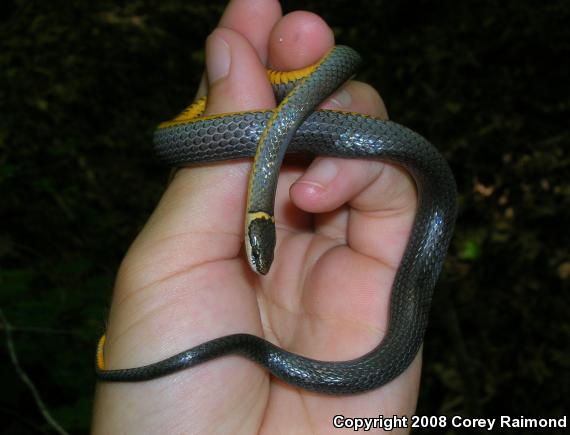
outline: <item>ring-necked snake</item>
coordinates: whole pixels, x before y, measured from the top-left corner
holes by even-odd
[[[228,114],[202,117],[206,99],[199,100],[173,120],[160,125],[154,136],[155,149],[161,160],[172,166],[178,166],[255,156],[249,182],[245,228],[245,241],[248,260],[253,269],[262,274],[267,273],[272,262],[275,239],[273,206],[279,169],[286,151],[349,158],[379,159],[395,163],[406,169],[415,180],[418,196],[418,208],[409,241],[393,282],[389,311],[389,327],[381,343],[368,353],[354,360],[334,362],[319,361],[288,352],[259,337],[248,334],[235,334],[212,340],[161,361],[135,368],[108,370],[104,368],[103,351],[105,335],[98,345],[96,371],[98,379],[106,381],[140,381],[153,379],[228,354],[242,355],[264,366],[275,376],[296,387],[331,394],[349,394],[373,389],[389,382],[405,370],[418,352],[426,329],[432,295],[451,237],[456,215],[456,189],[453,176],[445,160],[436,149],[421,136],[401,125],[359,114],[315,109],[320,103],[353,75],[360,59],[356,51],[344,46],[336,46],[316,64],[303,70],[288,73],[268,72],[279,106],[273,110]]]

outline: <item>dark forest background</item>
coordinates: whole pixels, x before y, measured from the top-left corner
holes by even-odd
[[[567,413],[570,388],[570,247],[569,116],[570,2],[522,0],[419,0],[283,1],[284,10],[307,9],[322,15],[334,28],[338,42],[355,47],[366,61],[357,78],[372,83],[383,95],[392,118],[422,133],[446,155],[456,176],[460,194],[457,228],[442,278],[437,286],[425,348],[424,368],[418,414],[429,415],[560,417]],[[151,0],[51,1],[15,0],[2,2],[3,17],[0,21],[0,339],[0,431],[4,434],[53,433],[57,424],[69,433],[88,433],[94,385],[93,360],[95,342],[104,329],[114,275],[123,254],[151,212],[165,186],[169,170],[154,161],[150,136],[158,122],[172,117],[192,100],[202,69],[204,41],[221,14],[226,1]]]

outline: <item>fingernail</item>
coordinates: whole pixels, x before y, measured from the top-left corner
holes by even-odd
[[[305,174],[300,182],[316,185],[323,188],[335,178],[338,172],[337,166],[332,159],[323,158],[318,160],[311,165]]]
[[[228,75],[231,63],[231,54],[229,45],[222,37],[215,33],[213,33],[208,37],[206,45],[206,59],[208,78],[210,85]]]
[[[332,96],[329,100],[329,104],[326,105],[331,108],[345,108],[349,107],[352,101],[352,97],[348,91],[343,89],[336,93],[332,95]]]

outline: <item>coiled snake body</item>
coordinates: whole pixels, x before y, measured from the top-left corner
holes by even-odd
[[[214,339],[161,361],[141,367],[111,370],[105,369],[103,357],[104,335],[99,343],[96,370],[98,378],[105,381],[140,381],[152,379],[228,354],[242,355],[264,366],[275,376],[296,387],[329,394],[349,394],[369,390],[388,383],[406,369],[419,350],[427,324],[432,295],[452,234],[456,213],[456,189],[454,179],[446,162],[437,150],[420,135],[398,124],[358,114],[314,109],[328,96],[352,76],[359,62],[359,56],[349,47],[336,46],[316,65],[295,73],[269,73],[279,105],[275,110],[200,117],[206,100],[198,101],[173,120],[160,125],[155,134],[155,149],[160,159],[169,165],[178,166],[255,156],[249,184],[245,234],[248,261],[258,273],[266,274],[272,262],[275,237],[273,206],[278,174],[285,152],[303,152],[324,156],[379,159],[395,163],[406,169],[415,180],[418,196],[418,208],[409,241],[393,283],[389,309],[389,326],[383,341],[368,353],[354,360],[333,362],[315,360],[288,352],[259,337],[247,334],[236,334]]]

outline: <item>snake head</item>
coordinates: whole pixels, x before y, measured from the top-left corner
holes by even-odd
[[[273,261],[276,238],[275,226],[273,217],[265,213],[250,213],[248,217],[248,224],[246,227],[246,233],[245,242],[248,261],[252,269],[256,272],[263,275],[267,274]]]

